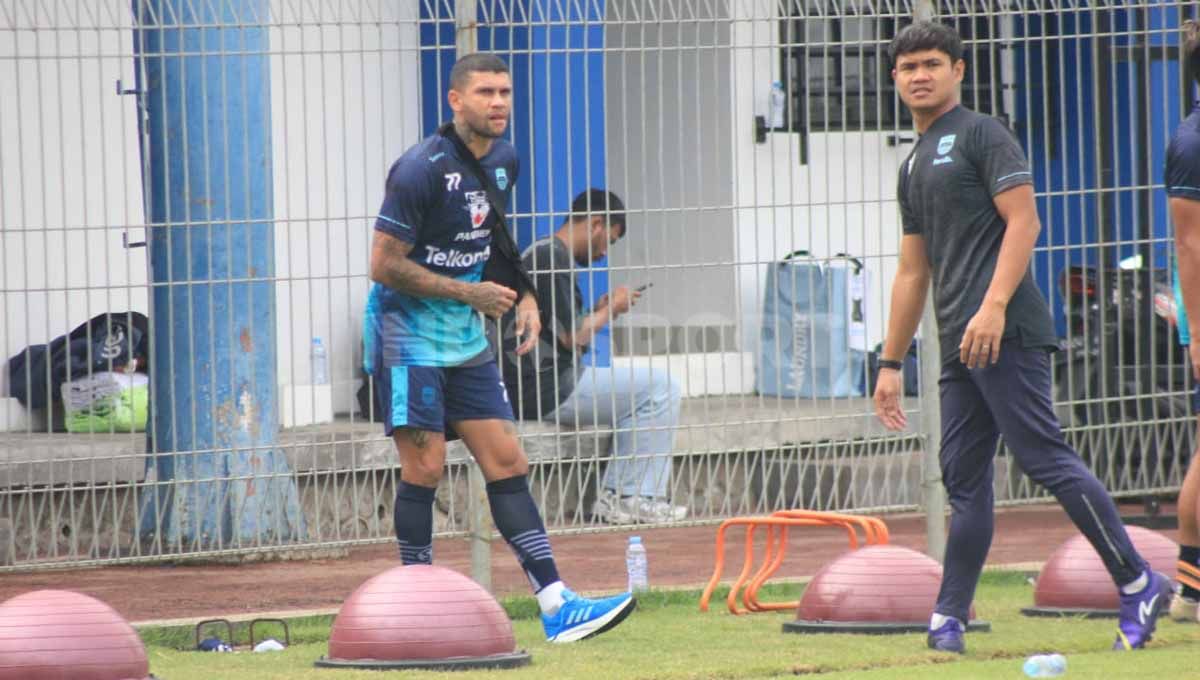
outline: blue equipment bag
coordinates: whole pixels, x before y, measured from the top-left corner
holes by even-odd
[[[866,273],[860,260],[840,254],[824,263],[805,251],[796,251],[770,266],[767,273],[756,388],[760,394],[787,397],[821,398],[862,396],[866,355],[865,308]]]

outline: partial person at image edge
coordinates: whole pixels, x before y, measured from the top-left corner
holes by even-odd
[[[1176,260],[1174,283],[1177,313],[1176,319],[1179,342],[1188,353],[1194,382],[1191,402],[1193,413],[1197,416],[1196,445],[1179,492],[1177,508],[1179,549],[1176,577],[1180,587],[1170,607],[1171,618],[1180,622],[1197,623],[1200,609],[1200,102],[1194,99],[1195,87],[1200,85],[1200,24],[1193,20],[1183,24],[1182,65],[1187,76],[1183,97],[1193,101],[1192,111],[1175,130],[1167,149],[1164,178],[1172,224],[1175,232]]]

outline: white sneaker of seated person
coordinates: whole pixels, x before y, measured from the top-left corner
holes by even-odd
[[[683,506],[675,506],[666,501],[646,496],[635,496],[621,497],[614,490],[602,489],[594,504],[592,513],[594,518],[613,524],[644,523],[661,523],[684,520],[688,514],[688,509]]]
[[[1179,622],[1193,623],[1200,622],[1200,602],[1189,598],[1185,598],[1181,593],[1176,592],[1171,602],[1169,613],[1172,620]]]

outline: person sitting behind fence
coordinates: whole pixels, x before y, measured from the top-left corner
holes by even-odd
[[[614,427],[611,455],[593,511],[593,518],[614,524],[677,521],[686,518],[688,509],[668,502],[674,432],[679,420],[681,393],[666,371],[649,367],[617,368],[588,366],[584,358],[597,332],[635,305],[640,293],[621,286],[604,295],[587,311],[575,277],[576,267],[588,267],[605,256],[609,246],[625,235],[627,224],[622,200],[611,192],[591,188],[573,199],[570,217],[550,236],[531,244],[522,255],[526,268],[534,277],[543,327],[536,351],[520,358],[507,346],[516,342],[506,336],[503,366],[506,388],[519,419],[540,420],[573,427],[601,426]],[[500,328],[512,329],[514,319],[504,318]]]

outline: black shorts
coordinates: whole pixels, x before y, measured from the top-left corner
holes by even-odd
[[[375,394],[376,406],[384,416],[385,433],[390,437],[396,428],[410,428],[438,432],[447,432],[449,424],[459,420],[490,419],[513,420],[513,412],[494,358],[480,365],[447,367],[409,366],[377,367],[375,377]]]

